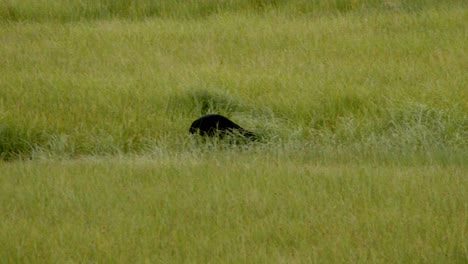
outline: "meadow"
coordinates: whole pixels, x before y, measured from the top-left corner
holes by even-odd
[[[0,258],[4,262],[217,263],[464,263],[468,262],[467,223],[468,98],[467,5],[464,1],[379,1],[373,0],[301,1],[262,0],[212,1],[45,1],[2,1],[0,9]],[[202,114],[218,112],[262,136],[262,141],[245,144],[230,144],[216,139],[205,141],[187,133],[191,122]]]

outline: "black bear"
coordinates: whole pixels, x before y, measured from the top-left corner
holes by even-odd
[[[257,135],[241,127],[227,118],[221,115],[217,114],[208,114],[201,117],[196,120],[191,124],[189,132],[193,134],[198,134],[204,136],[208,136],[212,137],[217,136],[221,138],[228,134],[237,134],[241,135],[245,138],[255,140]]]

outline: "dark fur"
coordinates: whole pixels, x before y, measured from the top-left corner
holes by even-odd
[[[246,138],[251,139],[256,139],[256,135],[250,131],[246,130],[222,115],[214,114],[208,114],[199,118],[192,123],[189,132],[193,134],[198,134],[204,136],[208,136],[212,137],[217,136],[221,138],[228,134],[239,134]]]

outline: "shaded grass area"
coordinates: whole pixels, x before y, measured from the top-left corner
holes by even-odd
[[[366,164],[343,165],[332,161],[328,163],[301,160],[284,154],[259,156],[254,153],[226,150],[197,156],[187,153],[174,157],[132,157],[88,160],[1,163],[0,232],[0,258],[6,261],[33,262],[130,262],[211,262],[227,263],[252,262],[260,263],[285,262],[329,262],[338,263],[361,262],[463,263],[467,260],[466,241],[466,169],[462,166],[378,166]]]
[[[4,160],[8,161],[18,159],[26,159],[31,158],[31,154],[38,148],[42,147],[46,145],[48,141],[48,137],[45,133],[32,131],[28,129],[22,129],[14,127],[10,127],[5,125],[0,125],[0,160]]]
[[[15,1],[3,1],[0,7],[0,20],[5,21],[57,21],[61,22],[72,21],[121,18],[120,19],[142,20],[152,18],[199,19],[218,14],[235,13],[250,13],[259,14],[270,11],[281,12],[293,16],[308,14],[331,14],[353,12],[365,10],[418,11],[425,8],[467,4],[461,0],[448,0],[444,1],[428,0],[337,0],[330,1],[326,0],[307,1],[301,0],[225,0],[183,1],[163,0],[159,1],[143,0],[133,1],[115,0],[111,1],[107,0],[74,0],[70,1],[58,0],[53,2],[42,0],[17,0]]]

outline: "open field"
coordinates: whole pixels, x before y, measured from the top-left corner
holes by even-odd
[[[84,262],[297,263],[464,263],[468,262],[467,223],[468,98],[467,5],[464,1],[344,1],[250,1],[133,1],[83,1],[53,2],[21,0],[0,3],[0,226],[0,262]],[[195,118],[210,111],[222,114],[262,136],[262,141],[243,145],[234,145],[215,140],[203,141],[188,135],[188,127]]]
[[[387,263],[391,262],[412,263],[465,263],[467,259],[466,242],[467,225],[466,218],[466,168],[454,166],[375,166],[367,164],[323,164],[293,156],[289,157],[226,151],[217,157],[186,155],[162,158],[146,157],[64,161],[16,162],[2,165],[0,212],[0,259],[4,262],[48,262],[171,263],[189,262],[194,263]]]

